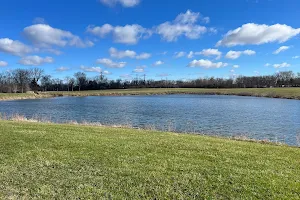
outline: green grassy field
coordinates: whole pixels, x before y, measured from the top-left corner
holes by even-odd
[[[72,125],[65,125],[4,121],[0,121],[0,199],[134,199],[292,199],[300,199],[300,148],[272,145],[210,137],[140,130]]]
[[[85,91],[77,92],[79,91],[69,92],[43,92],[38,95],[32,94],[6,94],[0,93],[0,100],[26,99],[43,98],[61,96],[113,96],[130,95],[144,95],[167,94],[207,94],[228,95],[251,96],[264,97],[279,98],[296,99],[300,99],[300,88],[247,88],[225,89],[214,89],[192,88],[156,88],[154,89],[150,88],[145,89],[127,89],[105,90]]]

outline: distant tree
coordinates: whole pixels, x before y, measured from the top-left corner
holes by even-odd
[[[42,76],[41,81],[41,86],[43,87],[44,91],[48,91],[46,90],[50,89],[51,85],[52,85],[51,76],[49,75],[44,75],[46,76]]]
[[[22,93],[26,92],[29,87],[30,80],[31,78],[31,74],[29,70],[21,69],[17,69],[13,71],[13,78],[15,82],[20,88],[21,89],[21,93]]]
[[[68,83],[71,88],[72,91],[74,91],[74,86],[75,82],[76,82],[74,78],[70,78],[69,83]]]
[[[39,86],[38,82],[42,76],[44,72],[44,70],[39,68],[34,68],[31,70],[30,71],[32,79],[31,84],[31,89],[36,92],[37,90],[38,92]]]
[[[81,88],[85,85],[87,81],[86,74],[82,72],[78,72],[74,74],[74,76],[76,79],[77,84],[79,89],[80,92],[81,90]]]

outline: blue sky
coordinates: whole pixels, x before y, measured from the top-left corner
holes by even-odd
[[[146,74],[146,78],[157,79],[188,79],[207,76],[224,77],[232,77],[240,75],[263,75],[288,70],[299,72],[300,46],[299,36],[300,32],[299,10],[300,2],[295,0],[166,0],[63,0],[42,1],[38,0],[12,0],[3,2],[0,8],[0,70],[4,71],[19,68],[25,68],[40,67],[53,77],[62,78],[73,75],[76,71],[85,71],[89,77],[97,76],[101,71],[110,79],[130,79]]]

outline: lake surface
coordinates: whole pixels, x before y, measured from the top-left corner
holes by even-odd
[[[29,118],[36,117],[57,122],[63,122],[74,121],[81,122],[85,121],[90,122],[99,122],[106,125],[129,125],[135,127],[154,127],[160,130],[168,130],[182,132],[202,133],[207,134],[227,136],[245,136],[256,139],[268,139],[272,141],[284,142],[291,145],[299,145],[296,137],[300,136],[300,100],[294,100],[231,96],[203,95],[157,95],[155,96],[122,96],[114,97],[110,96],[98,97],[65,97],[46,99],[7,101],[0,102],[0,113],[10,115],[18,113]]]

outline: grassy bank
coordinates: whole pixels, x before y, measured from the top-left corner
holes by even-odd
[[[148,88],[146,89],[127,89],[105,90],[85,91],[77,92],[79,91],[69,92],[43,92],[38,95],[34,94],[0,94],[0,100],[26,99],[44,98],[62,96],[110,96],[133,95],[148,95],[171,94],[205,94],[228,95],[250,96],[263,97],[277,98],[296,99],[300,99],[300,88],[248,88],[226,89],[213,89],[191,88],[158,88],[156,89]]]
[[[14,100],[31,99],[35,99],[48,98],[56,96],[55,94],[43,93],[39,94],[29,93],[0,93],[0,101],[3,100]]]
[[[214,89],[192,88],[148,88],[144,89],[128,89],[122,90],[118,89],[114,90],[89,91],[73,92],[50,92],[50,94],[66,96],[102,96],[109,95],[113,96],[126,95],[144,95],[167,94],[205,94],[228,95],[251,96],[263,97],[280,98],[296,99],[300,99],[300,88],[247,88],[225,89]]]
[[[203,198],[220,199],[300,199],[300,193],[300,149],[291,147],[230,140],[203,136],[181,135],[170,133],[116,128],[69,125],[46,124],[23,122],[0,121],[0,199],[18,198],[63,199],[98,199],[102,198],[123,199],[139,199],[143,198],[154,199],[199,199]]]

